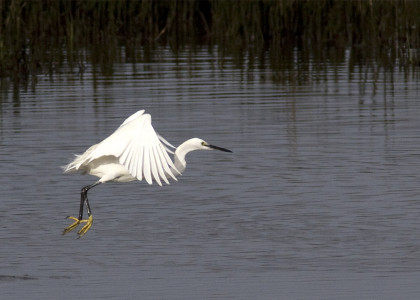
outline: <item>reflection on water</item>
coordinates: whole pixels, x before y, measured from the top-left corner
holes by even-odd
[[[306,79],[273,83],[276,69],[238,67],[233,60],[220,63],[219,58],[204,51],[179,53],[176,57],[165,48],[154,62],[115,64],[113,76],[100,76],[88,65],[82,78],[65,73],[52,77],[40,76],[35,90],[22,90],[17,101],[9,93],[1,104],[0,138],[1,156],[0,284],[4,297],[15,299],[42,297],[68,298],[83,295],[89,298],[222,298],[324,298],[409,298],[418,295],[420,243],[415,235],[420,225],[418,197],[419,119],[418,83],[416,79],[396,69],[391,72],[379,72],[359,66],[350,67],[350,55],[340,64],[323,63],[322,72],[307,72]],[[64,217],[78,212],[79,188],[94,181],[94,177],[62,175],[59,167],[92,144],[112,133],[125,117],[140,109],[151,113],[156,130],[175,145],[194,136],[233,150],[235,154],[227,156],[216,152],[192,153],[187,158],[187,170],[178,182],[161,188],[137,182],[125,184],[106,184],[91,190],[90,200],[94,216],[94,226],[83,239],[60,235],[67,222]],[[310,60],[305,67],[316,68]]]

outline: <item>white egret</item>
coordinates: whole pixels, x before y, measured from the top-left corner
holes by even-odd
[[[78,218],[70,216],[67,218],[75,221],[62,232],[65,234],[76,228],[81,223],[87,223],[77,232],[80,238],[91,228],[93,219],[87,195],[88,190],[99,184],[110,181],[117,182],[126,182],[145,179],[150,185],[154,181],[162,185],[161,179],[169,184],[168,178],[174,179],[184,171],[186,166],[185,156],[190,152],[196,150],[210,150],[214,149],[226,152],[233,152],[227,149],[211,145],[199,138],[193,138],[182,143],[173,153],[168,147],[175,148],[155,131],[151,124],[151,118],[150,114],[144,114],[144,110],[140,110],[127,118],[115,132],[101,142],[90,147],[82,155],[77,155],[73,161],[63,168],[65,173],[73,173],[78,172],[96,176],[101,178],[93,184],[83,187],[81,191],[81,198]],[[85,205],[89,219],[83,219],[83,209]],[[174,163],[170,158],[168,153],[174,154]]]

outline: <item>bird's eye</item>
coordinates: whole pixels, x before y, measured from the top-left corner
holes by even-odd
[[[204,146],[205,146],[205,142],[201,142],[201,145]]]

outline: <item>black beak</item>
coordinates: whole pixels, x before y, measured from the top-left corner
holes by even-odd
[[[227,149],[212,145],[208,144],[210,145],[207,145],[209,148],[222,151],[224,152],[228,152],[232,153],[232,151]]]

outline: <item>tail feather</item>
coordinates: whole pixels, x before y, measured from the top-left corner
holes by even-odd
[[[64,173],[72,173],[77,172],[78,166],[78,160],[80,159],[81,155],[75,155],[76,158],[71,162],[67,165],[61,166],[62,169]]]
[[[80,171],[84,172],[83,168],[85,163],[89,163],[90,155],[97,145],[93,145],[81,155],[75,155],[76,158],[71,162],[67,165],[60,167],[62,168],[64,173],[74,173]]]

